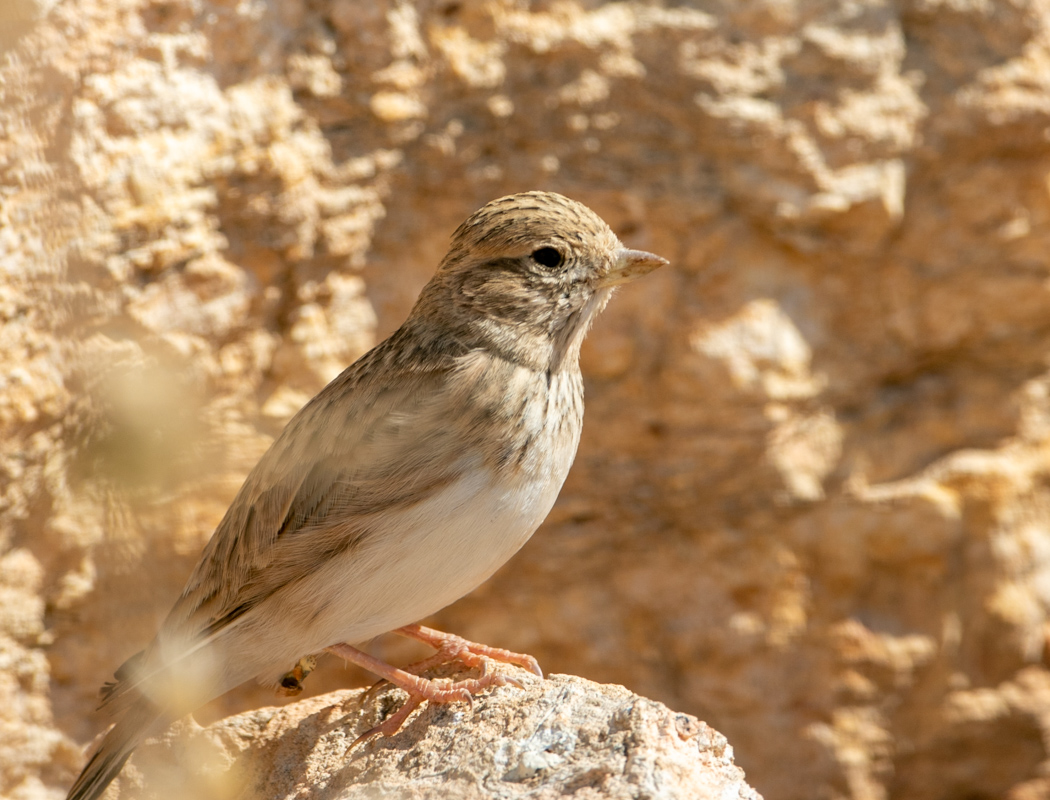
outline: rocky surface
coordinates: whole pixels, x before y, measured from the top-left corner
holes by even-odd
[[[112,800],[135,800],[159,797],[188,797],[221,800],[267,798],[443,800],[452,797],[466,800],[558,797],[665,800],[684,798],[731,800],[762,800],[747,784],[724,737],[696,718],[675,712],[617,686],[603,686],[570,676],[550,676],[545,682],[519,671],[525,690],[506,687],[477,696],[471,709],[464,704],[421,708],[396,736],[350,747],[354,739],[396,709],[406,695],[392,688],[368,698],[364,690],[335,692],[280,708],[269,707],[229,717],[204,729],[190,718],[138,750],[111,794]]]
[[[293,411],[345,364],[398,325],[459,221],[489,198],[532,187],[562,191],[596,208],[629,244],[666,255],[674,265],[621,292],[595,328],[583,354],[589,410],[577,465],[547,525],[492,582],[430,621],[474,639],[533,653],[547,669],[618,684],[701,718],[728,736],[752,786],[770,798],[1036,797],[1050,793],[1050,626],[1050,2],[756,0],[689,4],[419,0],[17,0],[0,5],[0,796],[24,800],[61,797],[103,721],[91,715],[96,687],[151,636],[246,472]],[[210,718],[272,702],[249,687],[206,710]],[[327,665],[307,682],[313,693],[368,679]],[[398,661],[415,655],[382,640],[378,652]]]

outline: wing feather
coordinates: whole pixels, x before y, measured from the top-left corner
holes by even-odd
[[[162,628],[162,635],[177,632],[190,639],[196,633],[215,633],[232,614],[240,615],[296,577],[307,575],[335,553],[355,546],[369,531],[369,517],[391,507],[421,501],[455,478],[455,450],[463,443],[449,432],[448,393],[443,390],[453,365],[446,361],[424,372],[418,371],[375,387],[369,384],[370,373],[352,368],[334,381],[293,419],[253,470],[214,534],[187,586]],[[416,433],[434,422],[440,433],[421,445]],[[331,409],[337,399],[341,420],[332,420]]]

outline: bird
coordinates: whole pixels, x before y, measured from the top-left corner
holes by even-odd
[[[487,669],[490,660],[516,664],[543,676],[535,659],[421,626],[417,624],[486,581],[524,545],[552,509],[577,452],[584,409],[579,355],[584,336],[617,287],[669,263],[655,254],[625,247],[598,214],[579,202],[553,192],[529,191],[495,199],[476,211],[453,233],[447,252],[401,327],[343,371],[295,414],[249,474],[207,544],[187,583],[150,645],[120,667],[101,691],[101,708],[117,717],[67,794],[67,800],[92,800],[102,794],[141,741],[252,677],[294,695],[317,654],[329,652],[370,671],[409,693],[402,708],[366,735],[393,735],[419,704],[469,700],[477,691],[518,681]],[[433,657],[400,670],[355,647],[390,631],[423,641],[438,651]],[[453,661],[480,668],[480,677],[450,682],[422,677],[427,667]]]

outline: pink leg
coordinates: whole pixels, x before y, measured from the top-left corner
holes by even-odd
[[[390,736],[397,732],[413,710],[423,702],[446,703],[457,701],[471,702],[472,695],[492,686],[521,685],[515,679],[496,673],[488,673],[484,658],[470,653],[468,666],[480,666],[482,674],[479,678],[460,681],[453,683],[446,680],[431,680],[395,667],[347,644],[336,644],[326,650],[364,668],[407,692],[409,697],[404,706],[395,714],[376,727],[366,732],[351,744],[349,749],[360,742],[379,734]],[[421,671],[430,666],[435,657],[413,664],[409,669]],[[435,663],[445,663],[453,658],[443,657]]]
[[[485,657],[496,661],[518,665],[543,678],[543,673],[534,657],[469,641],[454,634],[449,634],[416,624],[396,628],[393,632],[425,643],[438,650],[437,654],[425,660],[412,665],[406,669],[413,672],[422,671],[431,667],[457,660],[469,666],[478,666]]]
[[[531,656],[472,642],[456,635],[442,632],[416,624],[412,624],[392,631],[401,635],[421,641],[438,650],[435,654],[427,658],[403,667],[404,671],[417,676],[432,668],[457,660],[469,667],[480,667],[484,675],[487,668],[486,659],[515,664],[528,670],[542,678],[543,673],[536,660]],[[371,686],[368,693],[370,694],[390,681],[382,679]]]

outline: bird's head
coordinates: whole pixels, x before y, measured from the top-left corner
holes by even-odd
[[[625,248],[606,223],[586,206],[556,193],[534,191],[507,196],[488,203],[465,221],[453,235],[451,245],[436,274],[421,296],[416,310],[439,315],[459,332],[467,331],[478,340],[470,344],[485,347],[534,368],[554,371],[576,362],[583,337],[596,315],[604,308],[614,288],[667,263],[664,259],[646,252]]]

